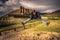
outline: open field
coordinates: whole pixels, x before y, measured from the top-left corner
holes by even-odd
[[[34,21],[33,20],[28,23],[25,25],[26,29],[23,28],[23,25],[20,23],[19,24],[11,25],[3,28],[0,28],[0,32],[1,30],[5,30],[10,28],[17,28],[17,32],[14,31],[13,30],[10,30],[7,34],[5,32],[2,33],[4,35],[0,36],[0,38],[1,40],[25,40],[26,39],[26,40],[34,40],[35,39],[35,40],[60,40],[60,20],[46,20],[47,22],[50,21],[50,25],[49,26],[47,26],[39,21]],[[18,20],[18,22],[21,22],[21,20],[20,19],[17,19]],[[24,19],[22,21],[27,19]],[[47,37],[49,38],[47,39]],[[44,35],[42,36],[42,35]],[[54,36],[53,36],[54,35]],[[44,36],[44,37],[43,37]]]
[[[31,22],[34,23],[30,26],[33,26],[31,28],[26,30],[25,33],[26,34],[34,33],[38,33],[43,31],[48,32],[55,32],[60,33],[60,20],[48,20],[46,21],[50,21],[50,25],[48,26],[45,25],[39,21]],[[29,24],[30,23],[26,24],[27,25]],[[26,28],[27,27],[29,26],[26,26]]]
[[[51,31],[51,32],[60,32],[60,20],[46,20],[46,21],[50,21],[50,25],[49,26],[47,26],[39,21],[31,21],[25,25],[26,26],[26,28],[30,28],[31,27],[31,29],[29,30],[29,32],[34,32],[35,31],[35,32],[39,32],[39,31]],[[7,27],[4,27],[4,28],[2,27],[2,28],[0,28],[0,30],[3,30],[3,29],[8,29],[8,28],[16,28],[16,27],[19,28],[20,27],[20,28],[23,28],[23,25],[21,24],[21,19],[17,19],[18,20],[17,22],[19,22],[19,24],[15,24],[15,25],[7,26]],[[22,21],[23,21],[24,19]],[[16,21],[16,20],[15,20]]]

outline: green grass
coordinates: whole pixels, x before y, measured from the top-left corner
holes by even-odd
[[[44,31],[49,32],[60,32],[60,20],[48,20],[50,21],[50,25],[48,26],[47,26],[42,23],[38,23],[40,24],[35,23],[36,25],[30,29],[25,32],[27,33],[38,32]]]
[[[39,32],[43,31],[50,32],[60,32],[60,20],[48,20],[46,21],[50,21],[50,25],[48,26],[45,25],[39,21],[31,21],[25,25],[27,29],[28,28],[29,28],[26,32],[26,33]],[[16,28],[23,29],[23,28],[22,24],[17,24],[13,25],[5,27],[0,28],[0,31],[5,30],[11,28],[9,29]],[[32,25],[31,29],[30,26],[30,25]],[[23,19],[23,20],[27,20],[25,19],[27,18]],[[17,18],[16,20],[18,20]],[[20,23],[20,20],[19,21]]]

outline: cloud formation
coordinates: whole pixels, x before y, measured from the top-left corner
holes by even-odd
[[[27,8],[36,9],[42,9],[40,10],[44,9],[42,10],[49,8],[51,6],[41,5],[35,4],[30,2],[26,2],[22,1],[24,2],[20,2],[21,5]]]
[[[15,9],[18,9],[20,7],[20,3],[19,2],[20,0],[8,0],[8,1],[5,1],[5,3],[1,2],[5,0],[0,1],[0,4],[1,6],[0,7],[3,7],[3,9],[6,8],[7,10],[15,10]],[[2,10],[2,9],[1,10]]]
[[[59,5],[60,1],[60,0],[21,0],[20,4],[25,7],[30,8],[36,9],[40,11],[48,12],[52,12],[56,10],[60,9],[60,3]]]
[[[6,1],[5,4],[10,6],[15,5],[19,4],[18,3],[18,0],[8,0],[10,1]]]
[[[25,8],[31,8],[31,9],[35,9],[35,10],[41,11],[41,12],[53,12],[53,11],[58,10],[60,9],[60,0],[8,0],[8,1],[5,1],[5,4],[7,6],[7,9],[18,9],[21,5],[24,6]],[[3,3],[1,3],[1,1],[0,1],[0,4],[3,4]],[[2,0],[3,1],[3,0]]]

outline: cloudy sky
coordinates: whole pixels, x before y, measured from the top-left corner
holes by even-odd
[[[18,9],[20,5],[21,6],[22,4],[23,7],[31,9],[34,9],[41,12],[52,12],[56,10],[59,10],[60,8],[60,0],[0,0],[0,11],[4,11],[4,6],[1,6],[4,4],[5,5],[5,9],[9,9],[7,8],[12,9]]]

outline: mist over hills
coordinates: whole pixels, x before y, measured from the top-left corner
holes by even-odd
[[[52,13],[57,13],[58,12],[59,14],[60,10],[56,10],[56,11]]]
[[[56,17],[60,17],[60,10],[57,10],[53,12],[48,14],[47,16]]]

